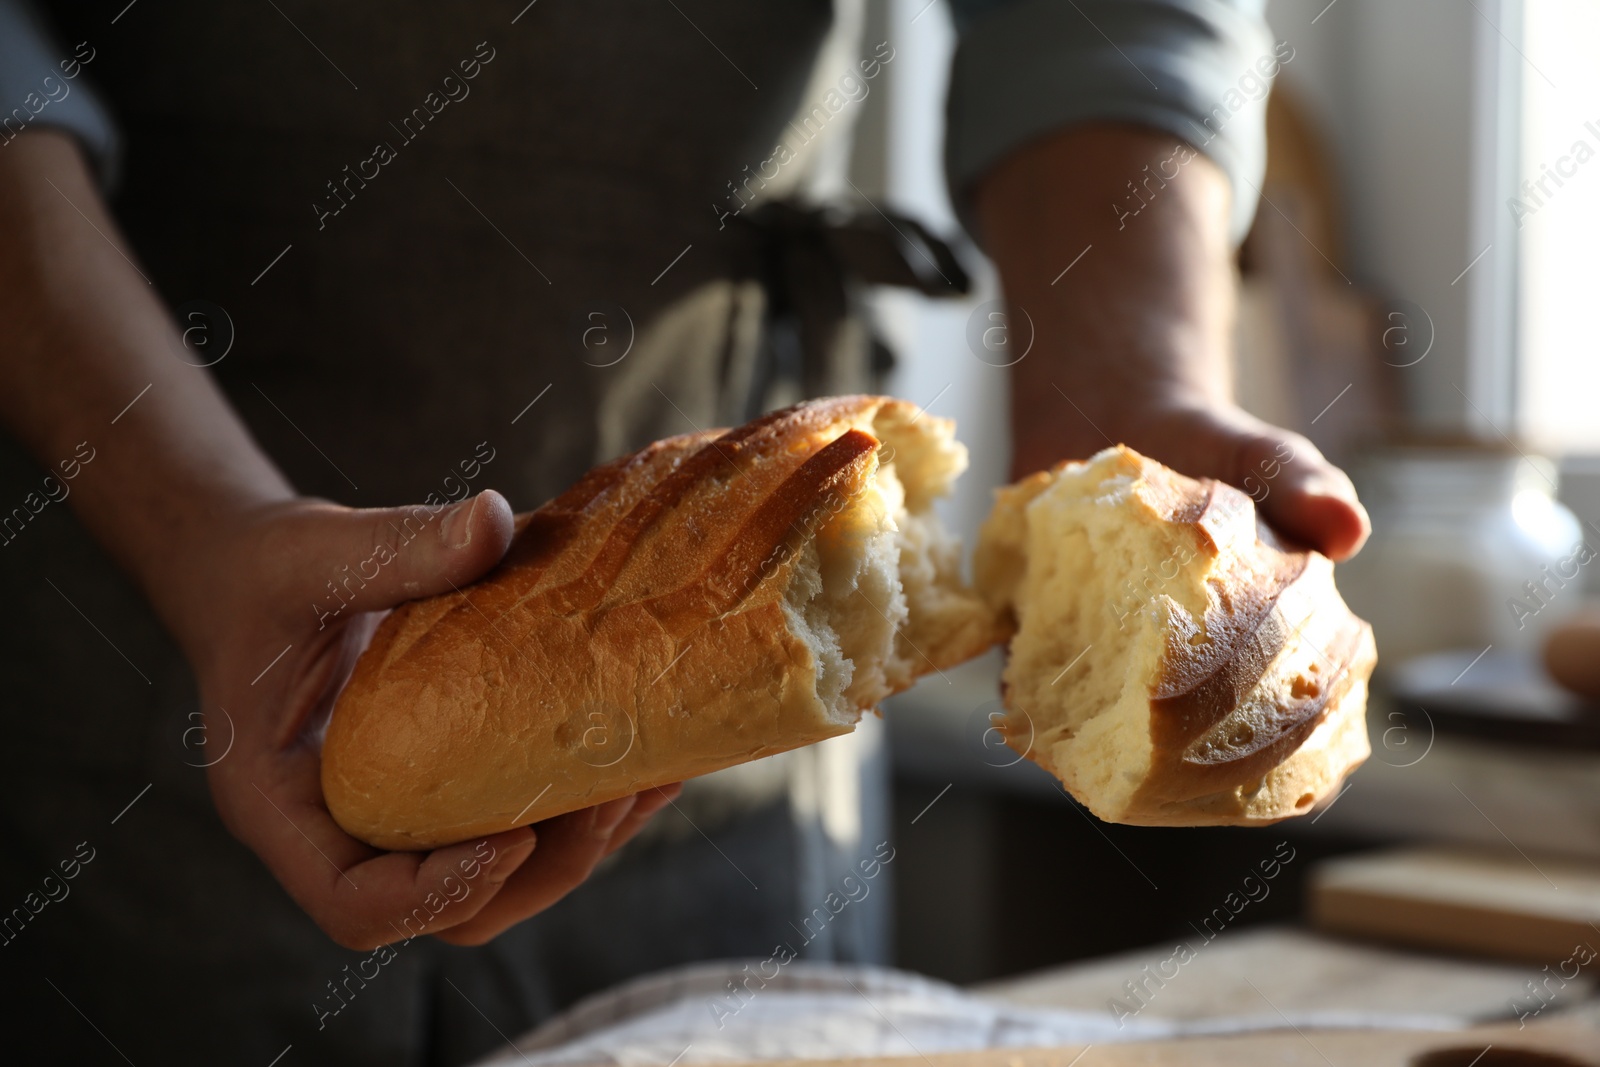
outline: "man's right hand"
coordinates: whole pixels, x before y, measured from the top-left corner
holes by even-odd
[[[425,853],[384,852],[342,832],[323,802],[316,726],[331,707],[383,612],[406,600],[464,587],[498,564],[512,538],[512,512],[500,494],[488,491],[446,508],[351,509],[299,498],[248,516],[210,559],[195,561],[212,596],[203,611],[212,616],[192,652],[210,732],[227,737],[219,718],[224,708],[235,738],[231,752],[209,769],[212,796],[228,829],[256,853],[290,894],[330,937],[349,948],[367,949],[425,932],[462,945],[480,943],[551,905],[584,881],[601,859],[632,837],[677,791],[653,790],[521,828]],[[376,577],[356,583],[344,579],[381,546],[388,547]]]

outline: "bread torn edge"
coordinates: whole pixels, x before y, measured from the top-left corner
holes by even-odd
[[[848,728],[887,697],[910,688],[917,678],[982,652],[1001,637],[995,614],[963,576],[961,540],[944,526],[935,510],[935,501],[946,495],[968,464],[966,447],[954,439],[953,423],[928,417],[920,427],[899,405],[885,406],[870,415],[860,427],[881,440],[873,469],[859,489],[822,522],[798,550],[788,572],[782,607],[790,630],[810,652],[814,662],[815,697],[824,720]]]

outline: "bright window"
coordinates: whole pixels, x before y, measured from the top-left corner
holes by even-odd
[[[1519,186],[1505,207],[1520,223],[1521,262],[1519,304],[1520,424],[1529,437],[1569,450],[1600,451],[1600,62],[1600,4],[1592,0],[1524,0],[1522,87],[1522,141]]]

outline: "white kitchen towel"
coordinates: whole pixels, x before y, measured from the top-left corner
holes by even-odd
[[[1200,1034],[1288,1028],[1377,1028],[1447,1030],[1460,1028],[1462,1020],[1429,1016],[1331,1012],[1300,1012],[1196,1021],[1115,1018],[1110,1011],[1099,1013],[1022,1007],[969,994],[951,985],[906,972],[870,967],[767,960],[698,964],[638,979],[583,1001],[473,1067],[669,1067],[767,1060],[924,1055],[939,1052],[1105,1043]]]

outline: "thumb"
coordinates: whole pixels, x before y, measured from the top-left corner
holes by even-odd
[[[447,507],[416,506],[341,511],[335,521],[341,528],[334,538],[337,563],[328,583],[346,610],[371,611],[387,609],[407,600],[445,593],[475,581],[499,563],[513,540],[513,514],[505,498],[491,489],[472,497]]]

